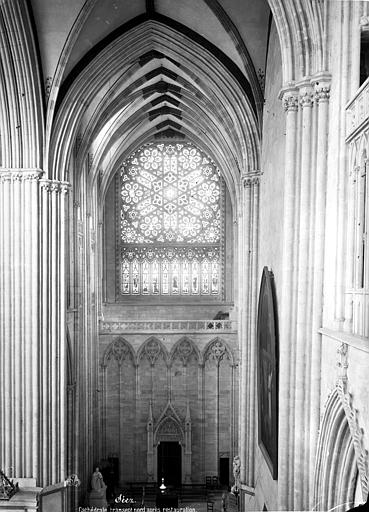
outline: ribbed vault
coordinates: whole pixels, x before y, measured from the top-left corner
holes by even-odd
[[[224,64],[207,49],[196,43],[171,27],[153,20],[148,20],[120,36],[105,47],[85,66],[66,92],[58,110],[49,155],[49,177],[61,180],[72,180],[68,174],[71,152],[78,140],[77,169],[89,158],[91,181],[99,174],[104,192],[114,169],[135,149],[149,140],[174,136],[178,138],[186,137],[207,151],[223,170],[229,190],[236,193],[238,178],[241,172],[253,171],[259,167],[259,136],[255,109],[245,89],[246,84],[231,73]]]

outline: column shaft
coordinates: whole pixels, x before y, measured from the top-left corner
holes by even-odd
[[[239,253],[240,275],[241,275],[239,301],[240,306],[239,325],[240,355],[241,359],[240,372],[240,417],[239,421],[240,429],[240,445],[241,467],[240,478],[242,483],[246,483],[246,469],[248,460],[249,444],[249,435],[247,411],[248,397],[250,391],[248,386],[247,377],[248,349],[248,336],[247,327],[250,323],[248,294],[250,287],[249,277],[250,267],[250,261],[249,257],[250,249],[250,232],[249,225],[251,202],[251,193],[250,186],[247,186],[247,182],[242,183],[241,198],[241,212],[239,226]]]
[[[324,254],[326,197],[327,179],[326,173],[327,161],[328,129],[329,83],[320,80],[317,84],[315,97],[317,108],[317,149],[315,194],[314,245],[314,257],[312,303],[311,355],[310,396],[310,404],[309,413],[310,423],[309,454],[309,468],[310,486],[309,490],[310,502],[309,506],[313,507],[313,478],[316,460],[316,451],[320,419],[320,391],[321,369],[321,336],[318,331],[322,326],[323,292]]]
[[[279,408],[279,465],[278,469],[279,491],[279,509],[288,510],[291,500],[292,489],[294,484],[292,475],[289,469],[289,455],[291,443],[291,424],[290,424],[291,388],[290,363],[293,349],[291,331],[292,333],[292,301],[294,241],[294,218],[296,166],[296,144],[298,107],[297,92],[293,90],[285,92],[283,97],[286,114],[285,176],[284,197],[283,255],[281,304],[279,316],[280,320],[280,364],[279,393],[280,397]],[[288,430],[285,425],[290,425]]]
[[[294,488],[294,506],[301,510],[303,509],[305,487],[304,483],[305,473],[306,441],[305,437],[306,421],[305,409],[306,377],[308,359],[306,347],[307,318],[308,308],[308,268],[309,262],[310,202],[311,158],[312,136],[312,103],[311,87],[307,87],[302,90],[301,102],[302,106],[302,144],[300,175],[300,212],[298,258],[298,279],[296,331],[296,359],[294,387],[295,391],[294,411],[295,415],[295,428],[294,465],[295,481],[301,483]]]

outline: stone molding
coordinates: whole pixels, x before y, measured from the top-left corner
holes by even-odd
[[[344,410],[349,426],[350,431],[353,441],[354,447],[360,478],[364,492],[368,491],[369,466],[368,457],[368,452],[365,448],[364,441],[364,432],[359,424],[357,412],[353,406],[353,397],[348,391],[348,381],[347,370],[349,366],[348,358],[349,352],[347,343],[342,342],[337,349],[338,358],[337,365],[339,371],[336,386],[336,390]]]
[[[346,383],[339,381],[336,385],[336,389],[344,410],[349,426],[350,431],[353,441],[359,474],[364,493],[367,494],[368,491],[369,473],[368,452],[365,447],[364,442],[364,432],[359,424],[357,412],[353,406],[353,397],[347,390]]]

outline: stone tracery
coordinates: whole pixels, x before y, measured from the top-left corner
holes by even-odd
[[[120,215],[119,219],[120,241],[120,289],[122,295],[219,295],[221,290],[222,267],[221,263],[224,214],[223,210],[224,194],[224,186],[219,172],[211,159],[191,143],[162,143],[146,145],[137,151],[123,164],[120,174]]]

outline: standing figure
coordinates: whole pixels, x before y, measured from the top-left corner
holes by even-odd
[[[241,464],[240,457],[236,455],[233,460],[233,470],[234,484],[232,487],[232,492],[233,494],[237,494],[239,490],[240,480],[240,468]]]
[[[102,508],[108,506],[106,498],[106,486],[104,482],[103,477],[98,467],[96,467],[94,472],[91,478],[91,491],[89,494],[89,506],[92,507]]]

